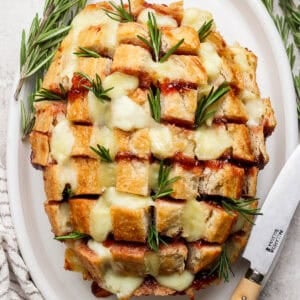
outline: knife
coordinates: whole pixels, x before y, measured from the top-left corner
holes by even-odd
[[[256,218],[256,224],[253,228],[247,245],[242,256],[250,262],[250,267],[245,276],[240,282],[233,293],[231,300],[254,300],[258,299],[262,286],[262,282],[264,278],[269,272],[274,260],[279,254],[280,245],[284,240],[290,223],[299,202],[300,196],[300,144],[296,149],[286,163],[280,173],[270,191],[262,207],[261,211],[263,215]]]

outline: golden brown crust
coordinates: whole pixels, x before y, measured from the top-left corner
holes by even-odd
[[[149,218],[149,208],[135,209],[126,208],[124,207],[112,206],[110,210],[111,217],[112,221],[113,233],[115,239],[117,240],[135,242],[146,242],[148,234]]]
[[[49,140],[47,135],[38,132],[36,131],[32,131],[30,135],[30,142],[32,150],[31,159],[32,164],[36,166],[39,166],[44,167],[47,165],[49,158]]]
[[[97,200],[89,199],[75,199],[75,198],[69,200],[70,211],[71,217],[71,222],[74,229],[74,231],[83,233],[90,234],[90,213],[92,209],[93,209],[97,202]]]
[[[218,258],[222,251],[222,245],[203,243],[205,242],[199,241],[198,242],[188,243],[189,254],[187,262],[187,267],[191,272],[195,274],[202,270],[207,268]]]
[[[69,233],[73,230],[73,228],[70,217],[70,211],[69,204],[65,202],[63,203],[52,203],[46,202],[44,205],[45,212],[47,213],[48,217],[50,223],[52,228],[52,232],[57,236],[65,235]]]
[[[172,237],[178,236],[181,232],[183,228],[182,221],[182,217],[184,205],[184,202],[177,202],[173,200],[169,200],[157,199],[155,202],[155,216],[156,228],[159,233],[165,236]]]
[[[117,170],[116,185],[116,189],[121,192],[125,192],[139,195],[146,196],[149,194],[149,188],[148,183],[149,179],[149,162],[145,161],[140,161],[136,159],[126,160],[127,159],[117,161]]]

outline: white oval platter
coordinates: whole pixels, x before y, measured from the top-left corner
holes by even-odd
[[[270,155],[270,162],[260,175],[258,189],[258,197],[264,199],[275,178],[286,160],[298,143],[296,107],[295,102],[295,96],[287,57],[279,35],[260,0],[201,0],[185,0],[185,7],[198,7],[212,12],[218,28],[229,44],[237,41],[242,45],[252,50],[258,57],[258,82],[263,96],[270,96],[274,107],[278,123],[275,133],[268,141],[268,151]],[[13,219],[21,252],[30,270],[32,278],[44,296],[47,300],[94,299],[90,291],[90,283],[82,281],[80,274],[64,271],[63,267],[64,259],[64,246],[53,239],[48,221],[43,208],[44,196],[42,173],[33,169],[30,163],[30,148],[28,144],[21,142],[19,126],[20,122],[20,105],[11,98],[10,107],[7,152],[8,181],[9,195]],[[247,262],[239,261],[234,267],[235,277],[231,278],[230,283],[225,283],[218,286],[201,291],[196,299],[224,300],[229,298],[238,281],[244,273],[247,266]],[[175,300],[182,299],[181,295],[174,297],[165,297],[166,300]],[[139,300],[153,300],[158,298],[152,297],[143,297]],[[171,1],[166,0],[161,2],[167,3]]]

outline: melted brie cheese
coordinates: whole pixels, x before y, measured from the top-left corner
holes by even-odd
[[[91,239],[90,239],[87,244],[89,248],[95,252],[101,259],[101,261],[106,261],[110,262],[112,260],[112,256],[110,251],[109,248],[105,247],[102,243],[97,242]]]
[[[93,208],[90,213],[90,233],[93,239],[98,242],[102,242],[106,239],[108,235],[112,230],[112,225],[110,213],[110,204],[106,201],[104,197],[103,196],[98,199],[98,200],[96,204]]]
[[[195,241],[200,239],[204,237],[206,230],[206,220],[208,220],[210,212],[204,204],[195,200],[187,201],[184,207],[182,219],[183,227],[183,232],[182,236],[188,241]]]
[[[107,95],[113,99],[120,98],[121,96],[128,95],[129,92],[134,90],[138,88],[139,84],[139,81],[137,77],[118,72],[115,72],[108,76],[103,80],[103,88],[106,89],[113,87],[113,89],[108,92]]]
[[[158,187],[158,181],[159,167],[160,167],[158,163],[154,163],[150,165],[149,176],[149,185],[150,189],[156,191]]]
[[[94,126],[90,141],[90,145],[95,148],[96,148],[98,144],[108,149],[112,158],[114,159],[117,149],[115,138],[113,130],[112,130],[105,126],[100,128]]]
[[[63,164],[59,164],[58,166],[58,170],[57,174],[60,186],[61,192],[63,192],[63,188],[64,190],[66,184],[70,184],[72,190],[74,191],[76,188],[78,183],[77,178],[77,171],[73,164],[72,164],[70,160],[68,160]]]
[[[201,28],[202,25],[206,22],[206,23],[213,19],[213,17],[211,13],[207,11],[205,11],[195,8],[189,8],[184,10],[184,13],[181,25],[184,25],[192,27],[197,31]],[[215,29],[215,25],[213,25],[213,29]]]
[[[182,291],[188,288],[192,283],[194,279],[194,275],[188,271],[185,270],[183,273],[176,273],[169,275],[164,275],[156,276],[155,279],[162,285],[169,288],[173,289],[177,291]]]
[[[142,11],[137,18],[137,22],[145,24],[147,24],[148,20],[148,13],[153,13],[156,19],[158,27],[176,27],[178,26],[177,21],[173,18],[167,15],[160,14],[155,11],[155,10],[148,8],[143,10]]]
[[[172,156],[174,152],[174,146],[172,134],[170,130],[167,126],[159,125],[149,129],[149,134],[151,147],[151,151],[155,157],[162,159],[168,157]]]
[[[101,186],[106,188],[107,187],[111,187],[116,185],[116,163],[109,163],[101,162],[100,166],[99,177],[99,181],[101,182]]]
[[[106,201],[112,205],[121,207],[125,207],[131,209],[136,209],[145,208],[150,206],[154,203],[151,197],[145,197],[127,193],[119,192],[113,187],[111,187],[107,189],[103,195]]]
[[[234,62],[239,66],[242,71],[247,72],[251,69],[250,65],[249,65],[247,57],[247,53],[245,49],[240,47],[232,47],[230,48],[234,55]]]
[[[61,164],[68,160],[71,154],[71,153],[75,139],[71,130],[69,121],[65,120],[64,120],[60,122],[53,128],[52,135],[50,143],[51,153],[52,157],[56,160],[58,164]]]
[[[111,100],[111,122],[112,126],[121,129],[125,131],[130,131],[135,129],[139,129],[148,127],[150,123],[150,117],[142,107],[126,96],[122,96],[122,97]]]
[[[247,113],[248,116],[248,120],[247,125],[252,126],[257,126],[261,124],[262,119],[265,112],[265,107],[264,103],[259,97],[252,93],[248,91],[243,91],[240,96],[245,106]]]
[[[99,100],[94,94],[93,92],[89,92],[87,97],[88,103],[88,107],[89,115],[94,124],[95,125],[102,126],[106,124],[107,124],[109,106],[109,102]]]
[[[220,73],[222,64],[222,61],[216,50],[215,46],[211,43],[207,42],[203,43],[201,43],[199,50],[199,55],[201,59],[201,61],[205,69],[210,80],[212,80],[216,78]]]
[[[112,293],[116,294],[118,298],[118,299],[122,300],[123,299],[128,299],[137,288],[143,283],[144,279],[143,277],[138,277],[126,275],[122,275],[115,272],[111,270],[107,270],[107,271],[104,276],[103,280],[103,284],[105,288],[106,289]]]
[[[195,138],[196,146],[195,151],[196,157],[200,160],[210,160],[219,158],[222,154],[232,146],[233,142],[231,137],[227,131],[225,127],[220,126],[214,127],[207,127],[203,126],[198,129],[195,134]]]
[[[64,202],[60,204],[59,209],[59,215],[58,219],[60,223],[60,228],[61,226],[62,231],[68,232],[72,230],[72,228],[70,220],[70,207],[68,202]]]

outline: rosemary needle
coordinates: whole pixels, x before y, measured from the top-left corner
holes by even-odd
[[[148,236],[147,241],[149,248],[156,252],[160,249],[159,248],[160,243],[161,243],[167,244],[161,237],[157,231],[155,225],[151,224],[149,228]]]
[[[198,31],[198,34],[200,42],[203,42],[209,34],[210,34],[213,23],[213,19],[211,19],[211,20],[207,22],[205,21],[203,25],[202,25]]]
[[[110,154],[110,152],[108,148],[105,148],[105,147],[98,144],[97,143],[97,148],[90,146],[90,149],[96,153],[101,159],[103,161],[109,163],[113,162],[113,160]]]
[[[101,56],[96,52],[90,49],[83,47],[78,47],[78,50],[75,52],[73,54],[79,57],[85,57],[100,58]]]
[[[151,114],[153,118],[156,122],[160,122],[161,116],[161,110],[160,93],[160,89],[156,87],[153,92],[153,88],[152,90],[151,88],[148,94],[148,99],[151,111]]]
[[[58,236],[54,237],[54,239],[59,240],[64,240],[71,239],[75,240],[83,238],[89,237],[89,235],[82,233],[74,231],[74,232],[71,233],[66,235]]]
[[[123,0],[120,0],[120,5],[116,5],[115,3],[111,2],[108,3],[114,8],[114,11],[106,10],[108,9],[103,9],[108,17],[116,21],[121,22],[132,22],[134,21],[134,17],[131,10],[131,5],[130,0],[128,0],[128,12],[123,2]]]

